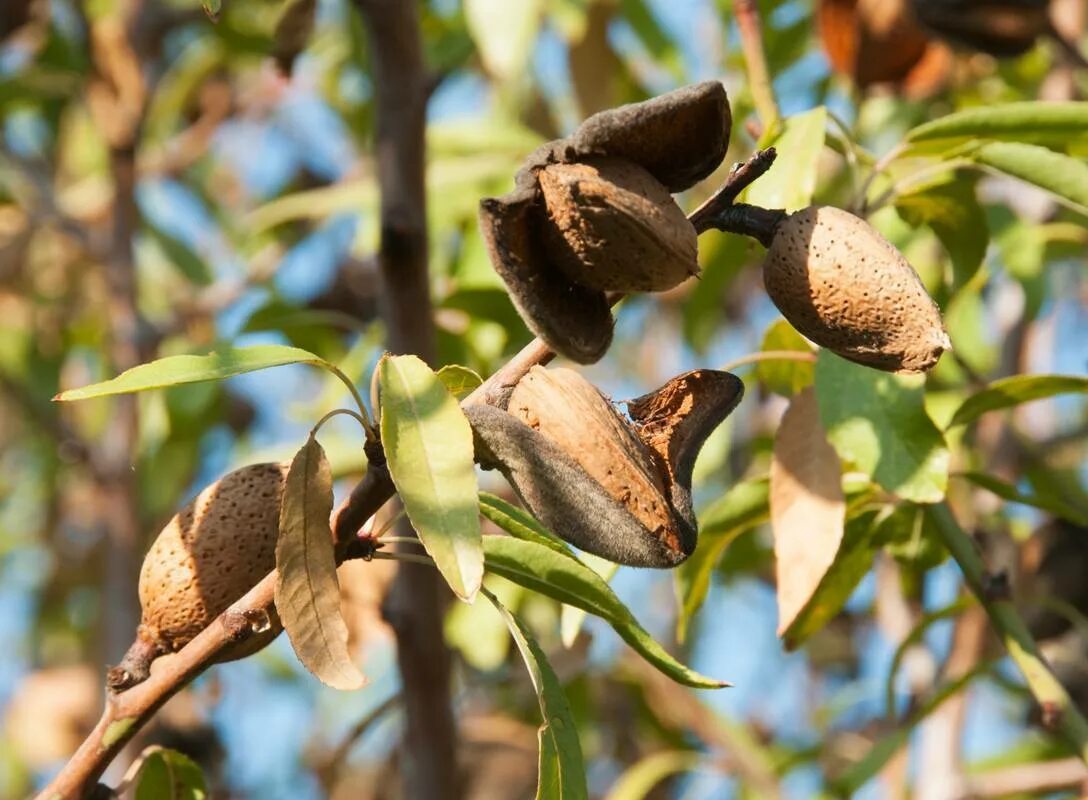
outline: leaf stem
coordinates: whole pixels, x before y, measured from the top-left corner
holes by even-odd
[[[362,417],[359,413],[350,409],[342,408],[337,408],[327,413],[322,417],[318,421],[311,429],[310,434],[310,438],[315,437],[321,427],[330,419],[339,415],[346,415],[351,417],[360,423],[369,436],[370,429],[367,420]]]
[[[360,415],[359,420],[366,432],[366,437],[368,442],[378,441],[378,433],[368,413],[362,398],[354,384],[343,371],[334,365],[328,363],[328,368],[347,386],[359,410]]]
[[[1055,676],[1041,654],[1026,625],[1011,600],[992,590],[993,577],[987,569],[972,540],[959,524],[945,502],[931,507],[930,512],[941,538],[962,571],[967,585],[979,600],[1012,659],[1024,676],[1029,690],[1042,708],[1044,727],[1060,732],[1083,762],[1088,763],[1088,722],[1078,709],[1065,688]]]
[[[428,556],[419,555],[400,552],[388,552],[378,551],[373,554],[374,559],[399,561],[404,562],[409,562],[428,566],[435,567],[434,561]]]
[[[788,350],[769,350],[749,354],[726,363],[718,368],[722,371],[730,372],[740,367],[764,361],[772,361],[779,360],[815,363],[817,359],[816,353],[802,351]]]

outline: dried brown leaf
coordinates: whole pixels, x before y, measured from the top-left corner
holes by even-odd
[[[779,616],[778,632],[780,636],[787,631],[811,599],[834,561],[843,537],[845,518],[845,501],[841,486],[840,462],[821,425],[814,391],[810,386],[794,397],[782,420],[776,436],[770,474],[770,510],[774,538]]]
[[[275,604],[293,647],[301,662],[322,682],[334,688],[349,690],[361,687],[366,679],[350,658],[347,645],[348,631],[342,615],[330,520],[333,498],[331,471],[323,449],[312,435],[295,457],[286,480],[280,516],[280,531],[276,549],[277,578]]]

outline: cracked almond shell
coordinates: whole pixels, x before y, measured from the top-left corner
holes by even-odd
[[[161,652],[174,652],[184,646],[220,614],[274,569],[281,499],[290,462],[254,464],[238,469],[210,485],[173,517],[156,538],[144,560],[138,587],[142,611],[140,636],[154,643]],[[240,646],[228,650],[226,660],[240,658],[261,649],[281,631],[277,620],[273,619],[270,629],[251,637]]]
[[[581,270],[561,267],[551,251],[556,245],[553,208],[550,217],[539,175],[553,166],[591,163],[601,158],[624,161],[643,171],[657,186],[653,196],[683,191],[711,173],[721,162],[728,146],[731,118],[726,92],[720,83],[711,81],[686,87],[647,101],[601,112],[587,119],[570,137],[546,143],[531,154],[515,177],[515,189],[504,197],[482,199],[479,212],[480,228],[494,268],[506,284],[512,300],[530,330],[556,352],[579,363],[594,363],[604,354],[612,339],[612,320],[603,284],[621,291],[637,291],[648,283],[636,267],[626,279],[622,270],[610,264],[606,283],[590,278],[587,286]],[[619,217],[620,236],[609,230],[591,250],[600,254],[605,246],[621,248],[629,237],[621,232],[630,223]],[[591,265],[584,271],[591,275],[601,273]],[[684,229],[668,235],[688,236]],[[617,254],[615,266],[625,259]],[[661,285],[660,275],[653,283]]]
[[[490,406],[474,405],[465,410],[473,427],[478,461],[486,468],[499,468],[526,505],[550,530],[583,550],[622,564],[646,567],[673,567],[685,560],[695,548],[698,532],[690,500],[691,466],[706,437],[738,403],[743,390],[740,381],[728,373],[700,370],[677,377],[655,392],[629,402],[634,423],[619,415],[609,401],[575,372],[534,368],[511,394],[508,413]]]
[[[862,219],[835,207],[813,206],[791,214],[777,227],[762,268],[767,292],[787,320],[805,337],[849,360],[886,371],[921,372],[933,368],[950,343],[938,309],[916,273],[899,251]]]

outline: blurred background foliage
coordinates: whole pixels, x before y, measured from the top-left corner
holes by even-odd
[[[1076,794],[1088,773],[1039,722],[1038,713],[933,531],[925,504],[946,495],[996,571],[1002,571],[1063,681],[1087,703],[1088,551],[1084,397],[1070,393],[945,429],[962,400],[994,379],[1026,373],[1086,374],[1087,127],[920,134],[918,126],[949,114],[1019,101],[1081,99],[1088,77],[1054,38],[1031,31],[1008,53],[969,36],[937,37],[926,28],[882,38],[870,2],[758,2],[781,126],[756,116],[732,2],[718,0],[432,0],[420,4],[422,37],[433,84],[428,113],[428,214],[439,359],[489,374],[530,338],[487,259],[474,216],[479,198],[505,193],[522,158],[540,142],[565,134],[590,113],[702,79],[723,80],[734,111],[731,151],[719,173],[679,199],[690,212],[720,184],[730,164],[773,140],[781,159],[748,193],[749,201],[792,210],[819,201],[861,212],[908,256],[945,313],[954,347],[921,389],[840,362],[766,361],[737,367],[749,389],[744,403],[706,447],[696,472],[702,540],[695,557],[675,574],[619,569],[611,583],[654,635],[699,670],[737,684],[717,693],[687,691],[647,668],[603,625],[501,580],[489,585],[533,627],[563,681],[577,719],[593,796],[628,798],[810,797],[828,791],[871,797],[999,796],[1048,790]],[[313,350],[365,386],[382,346],[374,252],[378,238],[371,74],[359,12],[343,0],[319,1],[312,37],[295,43],[276,26],[285,8],[265,0],[226,0],[214,24],[195,1],[7,0],[0,21],[0,650],[0,797],[23,797],[65,762],[99,713],[103,665],[117,662],[135,630],[137,565],[149,541],[177,506],[233,465],[288,457],[316,418],[346,400],[338,380],[301,366],[60,410],[50,397],[159,355],[207,351],[218,343],[285,342]],[[397,797],[398,677],[379,602],[390,575],[380,564],[342,566],[343,604],[370,686],[349,696],[320,687],[297,663],[284,636],[257,657],[215,668],[171,702],[140,741],[179,748],[201,765],[216,797]],[[828,589],[828,614],[807,620],[792,652],[775,635],[776,606],[766,480],[775,430],[789,397],[814,382],[839,456],[857,444],[833,420],[866,417],[885,451],[895,440],[951,452],[943,468],[923,458],[890,488],[862,453],[846,465],[851,555]],[[719,367],[761,350],[809,350],[762,292],[756,243],[713,231],[700,239],[701,280],[627,302],[617,313],[616,346],[588,375],[615,399],[634,397],[695,366]],[[492,607],[453,605],[445,631],[458,656],[454,685],[469,798],[530,797],[536,784],[536,698]],[[358,432],[334,420],[324,442],[341,479],[360,473]],[[1085,3],[1054,0],[1050,15],[1067,41],[1084,39]],[[889,393],[919,412],[883,423],[857,405]],[[106,777],[115,784],[127,766],[123,758]]]

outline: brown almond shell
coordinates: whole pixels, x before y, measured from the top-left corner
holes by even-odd
[[[583,550],[621,564],[643,567],[667,568],[681,564],[694,549],[697,535],[694,516],[675,515],[680,547],[670,544],[669,540],[653,536],[637,519],[555,443],[506,412],[488,405],[473,405],[464,410],[473,429],[477,460],[486,469],[498,469],[532,513],[552,532]]]

